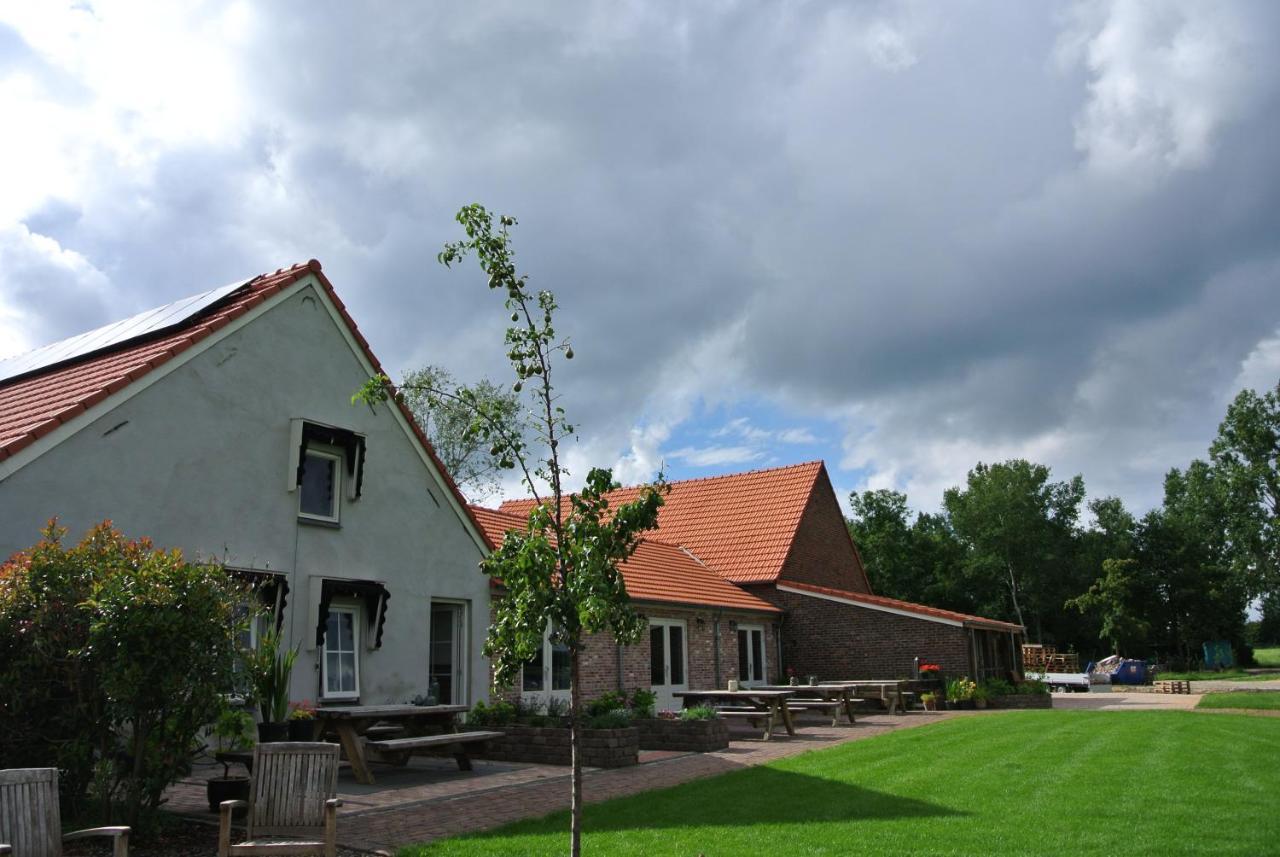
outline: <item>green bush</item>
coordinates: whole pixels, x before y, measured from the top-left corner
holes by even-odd
[[[984,681],[981,686],[985,689],[987,698],[998,696],[1011,695],[1015,692],[1014,686],[1007,680],[999,678],[992,678]]]
[[[1025,695],[1044,694],[1049,692],[1049,687],[1045,682],[1035,679],[1028,679],[1016,685],[1016,693]]]
[[[489,704],[482,701],[477,701],[467,718],[468,724],[478,726],[498,726],[509,725],[515,722],[517,713],[516,706],[504,700],[498,700]]]
[[[70,815],[83,815],[83,800],[92,783],[106,815],[136,826],[158,808],[164,788],[188,771],[199,730],[217,718],[223,706],[223,693],[232,687],[238,630],[237,609],[248,596],[219,566],[186,563],[178,551],[156,551],[148,540],[128,541],[106,521],[92,530],[73,549],[62,546],[65,531],[51,522],[39,543],[0,566],[0,735],[0,768],[55,765],[62,770],[61,782]]]
[[[590,715],[586,719],[585,724],[587,729],[617,729],[630,727],[632,719],[631,712],[623,707]]]
[[[617,710],[625,710],[628,706],[628,702],[625,696],[619,692],[608,691],[585,705],[585,712],[588,717],[593,717],[605,714]]]
[[[655,716],[657,696],[653,691],[641,688],[637,688],[632,694],[629,704],[633,717],[650,719]]]
[[[700,705],[682,709],[678,718],[683,721],[703,721],[715,719],[719,716],[714,707],[707,705]]]

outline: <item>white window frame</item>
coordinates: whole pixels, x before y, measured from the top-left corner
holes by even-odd
[[[352,615],[352,650],[354,665],[355,687],[354,691],[329,691],[327,679],[327,665],[330,642],[327,632],[320,652],[321,674],[320,697],[325,700],[347,700],[358,699],[360,695],[361,679],[360,651],[361,647],[361,605],[352,601],[330,603],[326,624],[329,616],[339,613],[348,613]]]
[[[303,459],[302,465],[305,472],[306,458],[313,456],[333,460],[332,506],[333,512],[332,516],[327,516],[304,512],[302,508],[303,488],[299,484],[298,495],[298,517],[302,519],[336,524],[340,522],[343,468],[343,457],[341,453],[321,448],[308,448]]]
[[[739,680],[752,684],[767,684],[769,680],[768,665],[768,639],[765,626],[757,624],[741,623],[736,628],[739,633],[746,632],[748,648],[747,655],[748,671],[752,672],[751,667],[755,664],[750,647],[751,633],[758,632],[761,640],[760,653],[761,658],[760,671],[761,679],[757,680],[750,677],[743,679],[739,673]]]

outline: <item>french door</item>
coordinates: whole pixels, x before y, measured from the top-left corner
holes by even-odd
[[[650,668],[651,690],[657,695],[656,706],[659,710],[675,710],[680,708],[680,702],[673,693],[688,690],[687,676],[686,623],[682,620],[654,619],[650,621]]]
[[[571,662],[568,645],[551,641],[549,635],[544,637],[543,645],[533,659],[525,664],[522,673],[521,695],[524,700],[540,702],[544,705],[550,704],[553,700],[560,700],[567,704],[570,698],[571,678]]]
[[[766,681],[767,669],[764,638],[764,630],[763,626],[739,625],[737,633],[738,637],[738,677],[740,682],[749,685],[764,684]]]
[[[430,624],[429,665],[430,680],[438,686],[438,704],[467,704],[465,681],[465,669],[467,654],[465,644],[465,609],[463,604],[433,602],[431,607]]]

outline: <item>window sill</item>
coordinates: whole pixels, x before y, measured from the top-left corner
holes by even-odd
[[[313,518],[299,515],[297,519],[300,524],[304,524],[310,526],[333,529],[340,529],[341,525],[340,521],[331,521],[317,518]]]

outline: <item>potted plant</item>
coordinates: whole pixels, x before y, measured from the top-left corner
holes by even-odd
[[[970,709],[974,708],[973,698],[977,685],[966,677],[961,677],[947,682],[946,689],[946,696],[948,704],[957,709]]]
[[[926,711],[933,711],[937,710],[937,698],[935,694],[930,692],[921,694],[920,699]]]
[[[315,707],[310,701],[305,700],[298,703],[290,703],[290,709],[288,717],[288,737],[290,741],[315,741]]]
[[[246,710],[226,703],[210,731],[216,740],[217,754],[246,749],[252,746],[254,738],[254,720]],[[216,812],[224,800],[248,800],[250,779],[248,775],[231,775],[228,770],[232,761],[224,757],[217,760],[223,765],[223,775],[208,778],[206,788],[208,804],[211,812]]]
[[[282,642],[278,630],[270,629],[263,635],[261,643],[256,650],[247,653],[246,659],[256,701],[260,709],[261,719],[258,728],[260,743],[288,740],[289,692],[290,675],[298,654],[298,648],[282,649]]]
[[[981,685],[977,685],[973,691],[972,699],[976,709],[983,710],[987,708],[988,702],[988,689]]]

